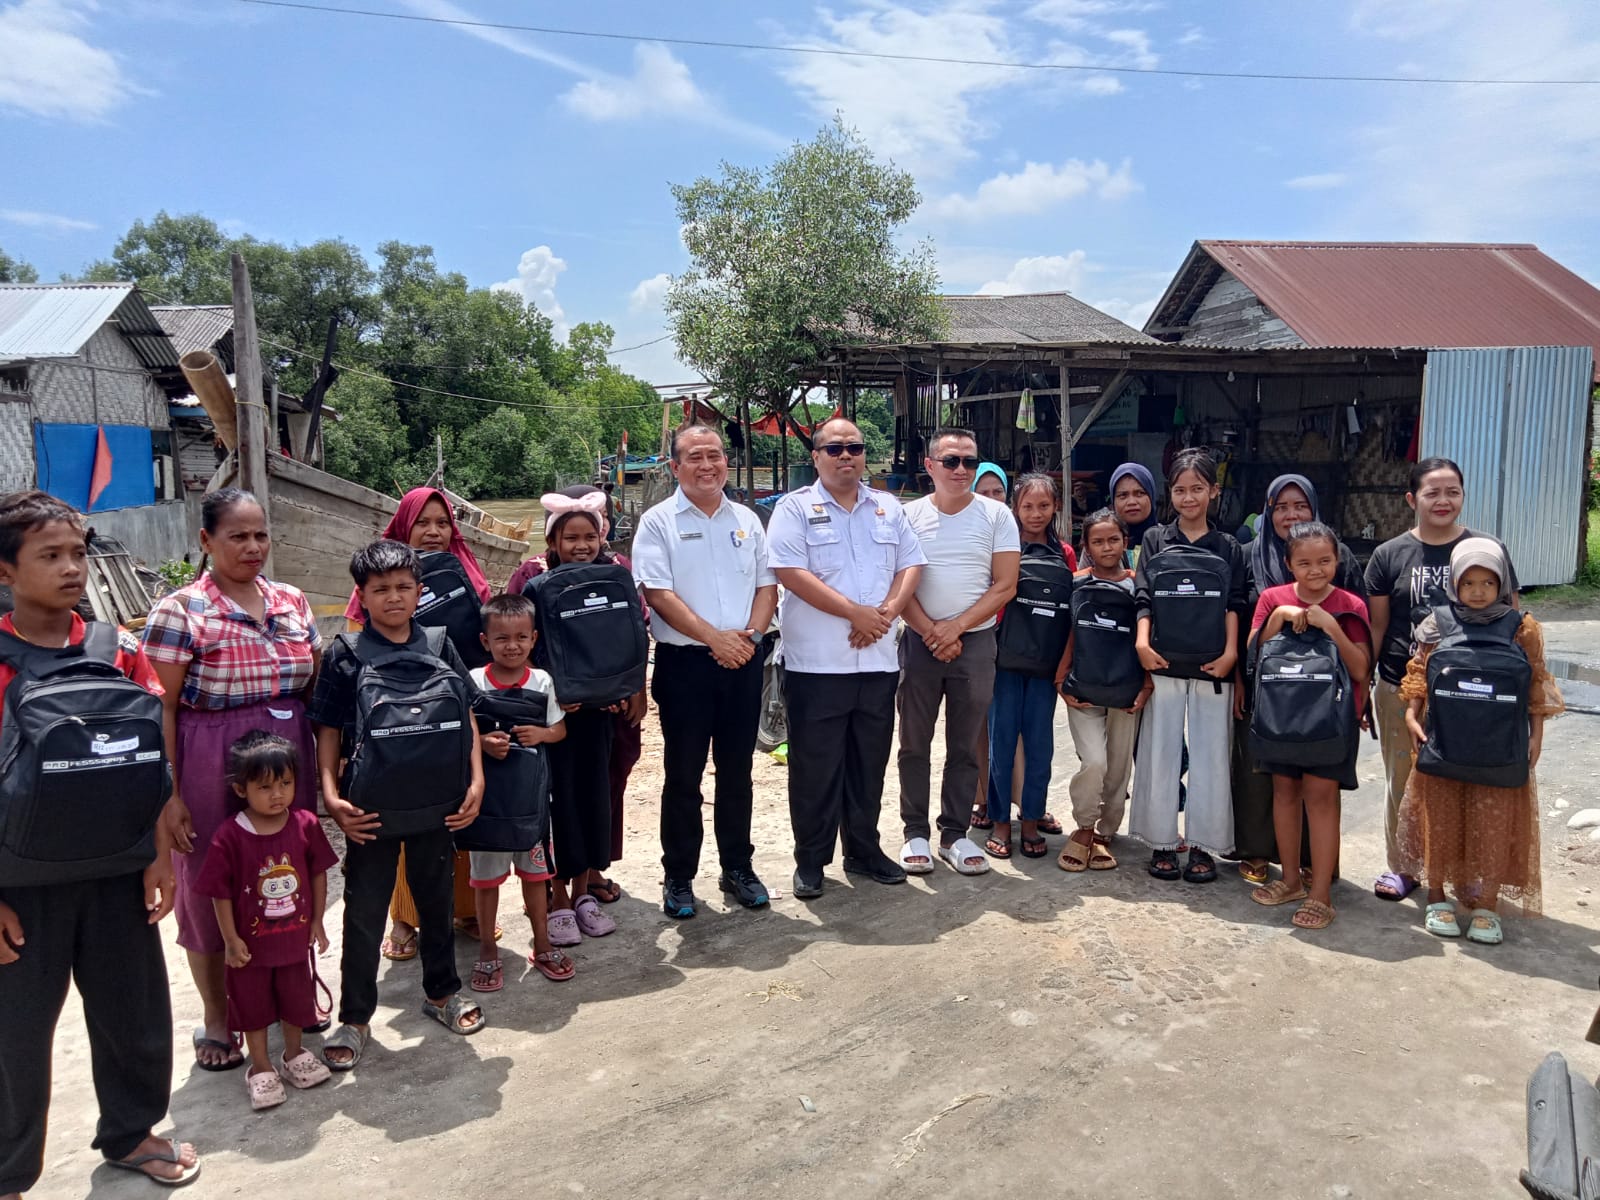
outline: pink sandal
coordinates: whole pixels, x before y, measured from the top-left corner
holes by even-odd
[[[270,1069],[256,1074],[246,1073],[246,1084],[252,1110],[259,1111],[283,1104],[287,1099],[282,1081],[275,1070]]]
[[[470,980],[470,988],[477,992],[495,992],[501,990],[504,986],[502,961],[497,958],[490,960],[481,960],[475,963]]]
[[[577,925],[583,936],[590,937],[604,937],[616,931],[616,922],[603,913],[597,900],[593,896],[586,895],[579,898],[574,907],[574,914]]]
[[[551,943],[558,947],[567,947],[581,945],[582,938],[574,911],[570,909],[561,909],[548,913],[547,928]]]
[[[304,1090],[314,1087],[330,1079],[332,1073],[328,1067],[309,1050],[303,1048],[293,1059],[279,1057],[284,1073],[289,1083],[297,1089]]]
[[[554,950],[530,955],[528,959],[529,964],[550,980],[558,982],[569,980],[575,975],[575,963],[561,951]]]

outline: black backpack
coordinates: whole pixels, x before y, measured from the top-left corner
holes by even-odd
[[[1551,1052],[1533,1072],[1527,1084],[1527,1168],[1518,1176],[1526,1191],[1538,1200],[1600,1200],[1600,1092],[1584,1078],[1573,1074],[1562,1054]]]
[[[1034,678],[1053,679],[1071,632],[1072,573],[1062,555],[1047,543],[1027,543],[1021,556],[1018,585],[1014,599],[1008,602],[999,622],[996,643],[996,667]]]
[[[1096,706],[1125,709],[1132,706],[1144,686],[1146,674],[1135,649],[1137,612],[1134,595],[1116,584],[1090,575],[1076,580],[1071,600],[1072,629],[1074,638],[1072,664],[1062,687],[1062,693]]]
[[[552,675],[556,693],[565,704],[604,707],[629,697],[644,687],[649,645],[638,592],[629,571],[616,563],[566,563],[531,579],[522,592],[535,604],[538,635],[537,659]]]
[[[1287,626],[1259,646],[1255,666],[1254,700],[1250,724],[1250,751],[1258,762],[1306,767],[1328,767],[1344,762],[1356,737],[1354,697],[1350,678],[1334,640],[1323,631],[1309,628],[1302,634]]]
[[[1174,668],[1195,668],[1219,658],[1227,648],[1226,618],[1231,587],[1231,567],[1227,560],[1199,546],[1178,544],[1161,551],[1144,565],[1150,591],[1151,645]]]
[[[344,633],[338,637],[357,658],[355,735],[348,766],[346,798],[362,809],[381,813],[378,837],[392,838],[441,829],[443,818],[459,809],[471,780],[471,704],[474,688],[442,659],[447,639],[443,628],[425,628],[426,650],[383,644],[374,637],[357,633]]]
[[[522,747],[513,739],[505,760],[483,755],[484,793],[479,815],[473,823],[456,832],[454,840],[459,850],[496,851],[527,851],[543,842],[548,832],[550,780],[547,756],[543,746]],[[479,733],[508,732],[516,725],[548,725],[548,697],[521,688],[481,690],[472,704]]]
[[[129,678],[117,667],[120,631],[113,625],[90,621],[81,644],[58,649],[39,647],[13,635],[0,633],[0,660],[18,673],[5,693],[0,725],[0,887],[57,884],[117,876],[143,870],[155,859],[155,827],[173,786],[165,752],[162,701]]]
[[[419,553],[419,563],[422,573],[421,591],[415,617],[421,626],[444,628],[452,645],[469,669],[486,665],[491,660],[481,641],[482,627],[480,601],[459,559],[447,550]]]
[[[1441,637],[1427,661],[1427,738],[1418,751],[1414,768],[1426,774],[1496,787],[1513,788],[1526,784],[1529,766],[1529,702],[1533,668],[1514,638],[1524,615],[1515,609],[1489,625],[1462,625],[1447,604],[1433,610]]]

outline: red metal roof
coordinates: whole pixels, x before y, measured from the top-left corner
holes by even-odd
[[[1600,363],[1600,291],[1529,244],[1346,243],[1201,240],[1197,246],[1237,278],[1311,347],[1455,347],[1541,345],[1591,345]]]

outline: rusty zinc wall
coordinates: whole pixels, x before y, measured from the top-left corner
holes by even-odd
[[[1441,455],[1460,463],[1466,479],[1466,500],[1461,519],[1469,527],[1493,533],[1507,545],[1522,585],[1571,583],[1577,567],[1586,459],[1585,434],[1592,374],[1592,348],[1585,346],[1466,349],[1430,351],[1425,379],[1420,455]]]

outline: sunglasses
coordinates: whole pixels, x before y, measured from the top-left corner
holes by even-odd
[[[838,458],[846,454],[855,457],[864,455],[866,448],[865,442],[850,442],[848,443],[834,443],[820,446],[816,448],[833,458]]]
[[[980,464],[980,459],[974,456],[947,455],[933,460],[941,465],[944,469],[953,471],[959,468],[963,468],[967,470],[975,470]]]

